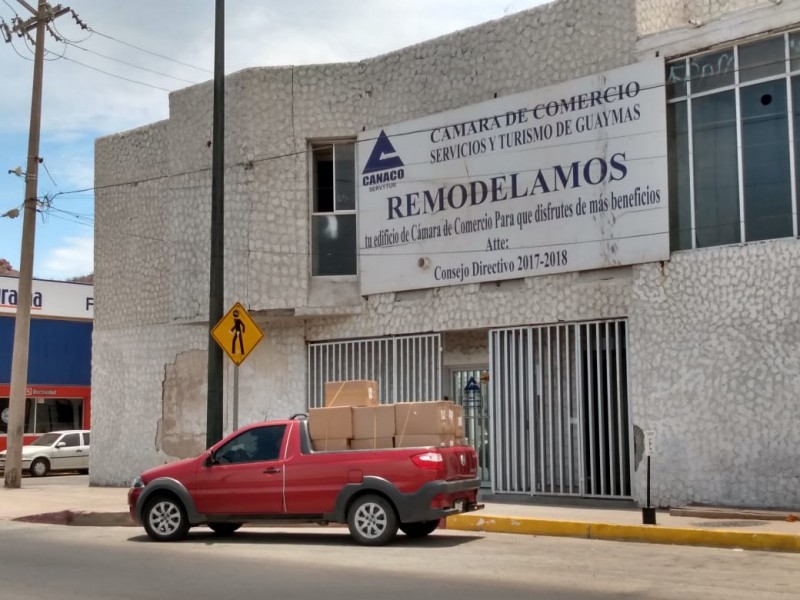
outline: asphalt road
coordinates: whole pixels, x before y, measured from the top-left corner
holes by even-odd
[[[373,549],[353,545],[343,528],[246,529],[223,541],[201,527],[193,531],[185,542],[168,544],[150,542],[139,528],[72,527],[0,521],[0,598],[19,600],[199,599],[264,598],[316,600],[401,599],[519,599],[574,600],[631,598],[651,599],[797,599],[796,555],[512,535],[438,531],[425,541],[410,541],[401,536],[394,545]]]

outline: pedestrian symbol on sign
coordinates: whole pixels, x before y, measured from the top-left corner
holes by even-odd
[[[238,310],[233,310],[232,314],[234,319],[234,323],[231,331],[233,334],[231,349],[231,354],[235,354],[237,341],[239,341],[240,353],[244,355],[244,348],[243,335],[246,329],[246,327],[242,320],[240,319]]]

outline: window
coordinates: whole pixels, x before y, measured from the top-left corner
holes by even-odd
[[[25,403],[24,424],[24,433],[47,433],[53,431],[79,429],[83,427],[83,399],[77,399],[27,398]],[[0,400],[0,415],[9,407],[9,398],[3,396]],[[0,434],[7,434],[7,423],[0,418]]]
[[[72,433],[63,436],[60,441],[64,443],[66,447],[76,447],[81,445],[80,440],[80,434],[76,433]]]
[[[71,429],[80,429],[83,425],[83,401],[79,399],[50,399],[36,398],[35,403],[35,421],[32,431],[36,433],[44,433],[52,431]]]
[[[285,425],[275,425],[248,430],[231,440],[217,451],[216,458],[222,464],[234,464],[259,461],[277,460],[280,456],[280,451],[285,429]]]
[[[800,132],[800,32],[793,32],[671,62],[667,66],[670,198],[670,236],[672,250],[704,247],[794,236],[798,234],[797,186]]]
[[[312,276],[330,276],[353,275],[357,273],[355,170],[355,142],[334,142],[312,146],[312,189],[313,199],[311,223]]]
[[[85,432],[81,435],[83,435],[83,444],[86,446],[90,446],[90,432]]]

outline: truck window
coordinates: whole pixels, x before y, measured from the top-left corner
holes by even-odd
[[[232,464],[250,462],[276,460],[280,457],[280,452],[286,425],[271,425],[248,430],[231,440],[217,451],[216,456],[218,461],[223,464]]]

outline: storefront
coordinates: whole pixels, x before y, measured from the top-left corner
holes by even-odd
[[[27,443],[41,434],[57,430],[90,428],[91,402],[91,345],[93,306],[93,289],[91,285],[63,282],[35,280],[33,286],[33,293],[29,359],[24,418],[24,438]],[[0,449],[5,449],[10,391],[10,379],[17,295],[17,278],[0,277]]]
[[[763,506],[795,506],[800,499],[796,468],[800,341],[798,211],[798,56],[800,7],[784,3],[726,2],[665,2],[563,0],[360,63],[252,69],[227,77],[238,110],[229,115],[226,180],[226,305],[241,301],[266,335],[239,370],[238,423],[289,415],[320,404],[324,382],[344,378],[376,379],[384,402],[449,398],[465,406],[470,441],[478,449],[484,486],[496,494],[644,500],[645,436],[651,442],[652,498],[661,506],[700,502]],[[123,484],[141,468],[197,452],[204,446],[207,330],[209,156],[203,143],[210,112],[210,83],[171,94],[169,120],[97,141],[97,224],[125,221],[130,240],[113,228],[97,228],[98,299],[114,308],[95,319],[94,395],[103,398],[94,413],[94,442],[107,450],[92,470],[95,484]],[[233,427],[233,369],[226,366],[225,431]],[[167,240],[167,244],[132,243],[133,238]]]

